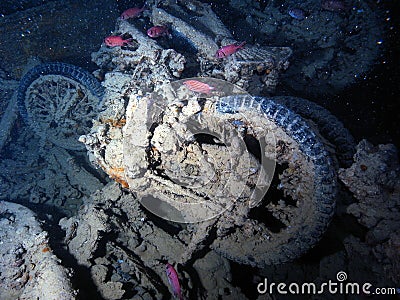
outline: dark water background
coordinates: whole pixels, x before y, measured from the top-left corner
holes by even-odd
[[[380,62],[365,78],[354,84],[332,99],[332,101],[327,100],[323,105],[345,123],[345,125],[351,132],[357,140],[366,138],[375,144],[382,143],[394,143],[399,150],[400,146],[400,34],[399,30],[400,20],[400,1],[382,1],[391,18],[390,27],[384,40],[386,46],[383,54],[378,61]]]

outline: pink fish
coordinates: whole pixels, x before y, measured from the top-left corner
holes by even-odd
[[[126,10],[121,14],[120,18],[123,20],[131,18],[134,18],[138,16],[146,9],[145,5],[144,4],[142,8],[136,7],[130,8]]]
[[[231,55],[236,52],[240,49],[242,49],[246,43],[245,41],[238,45],[234,44],[227,45],[222,47],[218,50],[217,49],[216,56],[218,58],[224,58]]]
[[[184,300],[183,299],[181,292],[181,289],[177,272],[171,264],[167,263],[166,266],[166,272],[169,283],[172,288],[175,299],[176,298],[180,300]]]
[[[132,39],[124,39],[120,36],[109,36],[105,38],[104,41],[105,44],[110,47],[123,46],[130,44],[132,44]]]
[[[156,38],[163,36],[167,36],[169,35],[169,31],[167,27],[165,26],[154,26],[147,30],[147,34],[149,37]]]
[[[209,94],[215,88],[205,83],[195,80],[186,80],[188,81],[184,81],[183,83],[189,90],[200,93]]]

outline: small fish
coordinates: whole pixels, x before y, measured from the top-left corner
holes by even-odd
[[[121,14],[120,18],[123,20],[125,20],[131,18],[135,18],[141,14],[146,8],[144,4],[142,8],[136,7],[130,8],[126,10]]]
[[[227,45],[222,47],[218,50],[217,49],[216,56],[218,58],[224,58],[231,55],[236,52],[240,49],[242,49],[246,43],[245,41],[238,45],[234,44]]]
[[[163,36],[169,36],[169,32],[168,27],[164,26],[154,26],[147,30],[147,34],[149,37],[156,38]]]
[[[175,299],[176,298],[180,300],[184,300],[183,299],[181,292],[181,289],[177,272],[171,264],[167,263],[166,266],[166,272],[168,280],[169,283],[172,288]]]
[[[130,46],[132,43],[132,39],[124,39],[120,36],[109,36],[104,39],[104,42],[107,46],[112,47],[120,46],[124,46],[129,44]]]
[[[288,14],[293,18],[298,20],[302,20],[306,18],[306,14],[305,11],[300,8],[293,8],[288,10]]]
[[[323,0],[321,6],[324,10],[326,10],[334,12],[343,12],[347,10],[347,8],[344,2],[345,1],[337,0]]]
[[[188,81],[184,81],[183,83],[189,90],[200,93],[209,94],[210,94],[213,89],[215,88],[205,83],[195,80],[186,80]]]

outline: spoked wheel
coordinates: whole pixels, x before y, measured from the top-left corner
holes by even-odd
[[[217,111],[222,112],[224,118],[237,118],[242,114],[249,121],[246,130],[259,145],[259,152],[263,157],[266,148],[263,130],[273,131],[276,138],[276,169],[273,181],[268,192],[257,205],[246,211],[242,207],[248,207],[247,203],[238,201],[238,205],[231,213],[241,215],[245,219],[240,226],[231,227],[227,234],[219,235],[210,247],[235,261],[261,267],[271,264],[287,262],[303,254],[315,244],[321,237],[330,221],[334,211],[336,194],[336,184],[335,173],[331,158],[325,149],[323,139],[318,133],[311,129],[303,119],[286,108],[268,99],[253,99],[241,96],[233,96],[221,99],[217,104]],[[221,219],[219,226],[227,227],[225,220]]]
[[[25,95],[25,105],[30,121],[30,125],[37,135],[47,139],[57,145],[70,150],[80,150],[84,149],[83,144],[78,141],[79,136],[90,131],[92,124],[92,120],[97,116],[96,107],[98,101],[98,97],[94,95],[82,84],[72,79],[59,75],[44,75],[33,81],[27,89]]]

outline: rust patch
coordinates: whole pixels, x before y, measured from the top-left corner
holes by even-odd
[[[124,173],[125,169],[121,167],[114,167],[116,168],[111,168],[107,169],[107,173],[110,177],[112,179],[119,183],[123,188],[127,189],[129,188],[129,184],[126,182]]]
[[[113,127],[122,128],[126,123],[126,119],[122,119],[118,120],[114,119],[102,119],[101,122],[105,124],[108,124]]]
[[[109,177],[119,183],[123,188],[128,189],[129,189],[129,185],[125,179],[125,173],[124,175],[125,169],[122,167],[113,167],[109,168],[104,165],[100,160],[97,160],[97,164],[109,175]]]

